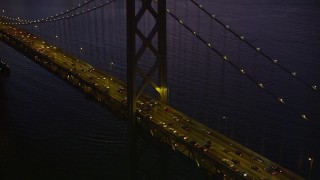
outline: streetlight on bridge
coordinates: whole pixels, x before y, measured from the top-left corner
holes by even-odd
[[[227,130],[228,122],[228,118],[225,116],[221,117],[223,118],[225,125],[225,132],[224,133],[226,137],[227,134]]]
[[[113,71],[115,68],[115,64],[116,63],[112,62],[110,64],[110,73],[113,77],[114,76]],[[111,79],[112,81],[112,76]]]
[[[307,159],[310,161],[310,165],[308,177],[308,180],[310,179],[310,177],[312,169],[314,159],[310,157]]]

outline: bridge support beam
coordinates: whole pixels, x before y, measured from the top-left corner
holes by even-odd
[[[136,146],[137,136],[136,128],[137,124],[136,111],[136,103],[140,96],[144,91],[147,85],[148,85],[158,93],[159,97],[158,97],[161,102],[167,104],[168,100],[167,75],[167,51],[166,28],[166,0],[158,0],[157,9],[153,9],[152,0],[126,0],[127,22],[127,85],[128,93],[127,91],[128,113],[129,132],[130,166],[130,179],[136,179],[137,175],[137,144]],[[147,70],[143,70],[139,66],[139,62],[148,49],[152,52],[155,58],[156,58],[152,66]],[[148,34],[144,34],[145,29],[139,29],[139,22],[141,22],[146,14],[146,12],[155,19],[155,23]],[[137,47],[136,37],[140,38],[142,43],[140,47]],[[141,79],[142,83],[137,88],[137,79]],[[156,82],[153,81],[156,73],[158,77]],[[157,45],[153,45],[153,39],[156,39]]]
[[[136,100],[137,102],[136,93],[136,68],[134,68],[137,63],[137,59],[135,53],[136,49],[135,38],[135,31],[136,27],[135,18],[135,0],[127,0],[126,3],[127,16],[126,14],[127,22],[127,94],[128,116],[128,129],[129,139],[128,137],[129,145],[129,171],[128,175],[130,180],[137,180],[137,157],[136,148],[137,150],[136,141],[136,125],[137,121],[136,116]]]

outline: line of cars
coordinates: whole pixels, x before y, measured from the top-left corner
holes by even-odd
[[[207,139],[202,142],[198,142],[192,139],[187,135],[191,129],[189,125],[186,124],[186,122],[190,123],[191,121],[186,116],[178,117],[176,116],[173,110],[166,106],[164,106],[159,109],[163,109],[163,110],[169,117],[165,119],[167,120],[157,122],[161,127],[166,128],[170,132],[177,135],[179,137],[183,140],[190,144],[191,146],[196,147],[196,148],[205,152],[212,148],[213,144],[212,141],[211,141]],[[155,107],[159,105],[158,101],[152,100],[148,100],[144,102],[138,99],[137,104],[137,111],[139,114],[138,118],[139,120],[142,116],[144,119],[149,119],[150,121],[153,117],[151,115],[154,110]],[[123,103],[126,104],[128,100],[124,99]]]
[[[233,158],[231,159],[225,158],[221,160],[223,161],[222,162],[230,168],[244,176],[248,176],[248,173],[234,166],[239,166],[241,165],[241,161]],[[275,175],[274,176],[280,173],[284,173],[284,170],[277,166],[264,167],[263,169],[262,169],[255,165],[251,165],[249,166],[253,171],[260,172],[264,171],[271,175]],[[259,156],[252,155],[251,158],[252,159],[260,163],[262,163],[264,162],[262,158],[258,157]],[[237,149],[235,151],[234,149],[234,154],[238,155],[239,157],[243,157],[245,156],[244,153]],[[222,151],[227,154],[228,154],[233,151],[231,151],[227,149],[223,149]]]
[[[183,124],[180,119],[176,116],[172,115],[171,117],[172,122],[164,122],[160,121],[159,124],[160,125],[164,128],[166,128],[171,132],[178,135],[180,138],[187,142],[192,146],[200,150],[205,152],[213,148],[213,142],[207,139],[202,143],[198,142],[195,140],[186,135],[191,129],[190,128],[187,124]],[[143,117],[148,119],[152,119],[152,117],[149,113],[153,112],[152,111],[153,104],[148,102],[144,103],[142,101],[138,101],[139,106],[138,110]],[[237,159],[231,159],[223,158],[222,162],[244,176],[248,176],[248,173],[235,167],[236,166],[241,166],[241,161]],[[278,172],[284,172],[278,167],[272,167],[264,169],[269,173],[269,174],[274,175]],[[233,152],[240,157],[246,156],[244,154],[244,153],[237,149]],[[259,167],[252,165],[251,164],[250,168],[255,171],[258,172],[262,171]],[[261,163],[264,161],[261,158],[256,156],[252,156],[252,160],[253,159]],[[168,107],[164,107],[163,110],[167,113],[173,113],[173,111]],[[203,129],[203,131],[207,133],[207,134],[211,134],[211,130]],[[232,151],[226,150],[228,149],[223,149],[224,153],[228,153]],[[187,122],[191,121],[186,118],[181,117]],[[183,125],[179,125],[173,122],[178,122]]]
[[[184,116],[183,116],[179,118],[178,115],[174,114],[173,110],[172,110],[168,107],[164,107],[163,110],[167,113],[171,115],[171,122],[163,123],[165,122],[160,122],[165,128],[168,127],[169,131],[173,132],[174,134],[178,134],[178,138],[179,136],[181,138],[192,146],[200,150],[205,152],[213,148],[213,143],[212,141],[208,139],[204,139],[200,141],[197,141],[187,135],[191,130],[191,128],[188,124],[192,123],[190,122],[192,121],[188,118]],[[206,132],[210,133],[209,131]]]

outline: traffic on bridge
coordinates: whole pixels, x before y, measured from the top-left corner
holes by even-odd
[[[174,150],[180,152],[196,162],[198,166],[206,169],[214,174],[218,174],[229,179],[291,179],[303,179],[294,173],[241,145],[180,112],[172,107],[164,104],[143,94],[137,102],[137,118],[140,125],[154,137],[168,144]],[[49,44],[40,38],[20,28],[10,25],[6,25],[5,21],[0,21],[0,36],[1,40],[29,57],[63,79],[71,83],[72,85],[81,89],[86,93],[91,95],[99,101],[108,105],[122,116],[126,116],[127,100],[127,95],[125,83],[114,77],[73,56],[66,53],[54,46]]]

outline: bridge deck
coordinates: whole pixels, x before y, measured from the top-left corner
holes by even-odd
[[[139,124],[153,136],[170,145],[176,151],[180,152],[195,161],[201,167],[205,168],[214,174],[226,174],[225,178],[232,179],[291,179],[304,179],[262,156],[237,143],[178,111],[173,108],[158,102],[143,94],[137,103]],[[95,69],[91,65],[68,54],[20,28],[11,25],[7,25],[0,20],[0,39],[51,71],[67,81],[71,82],[75,86],[92,95],[99,101],[108,105],[114,110],[123,116],[126,116],[126,87],[124,83],[108,74],[102,71]]]

